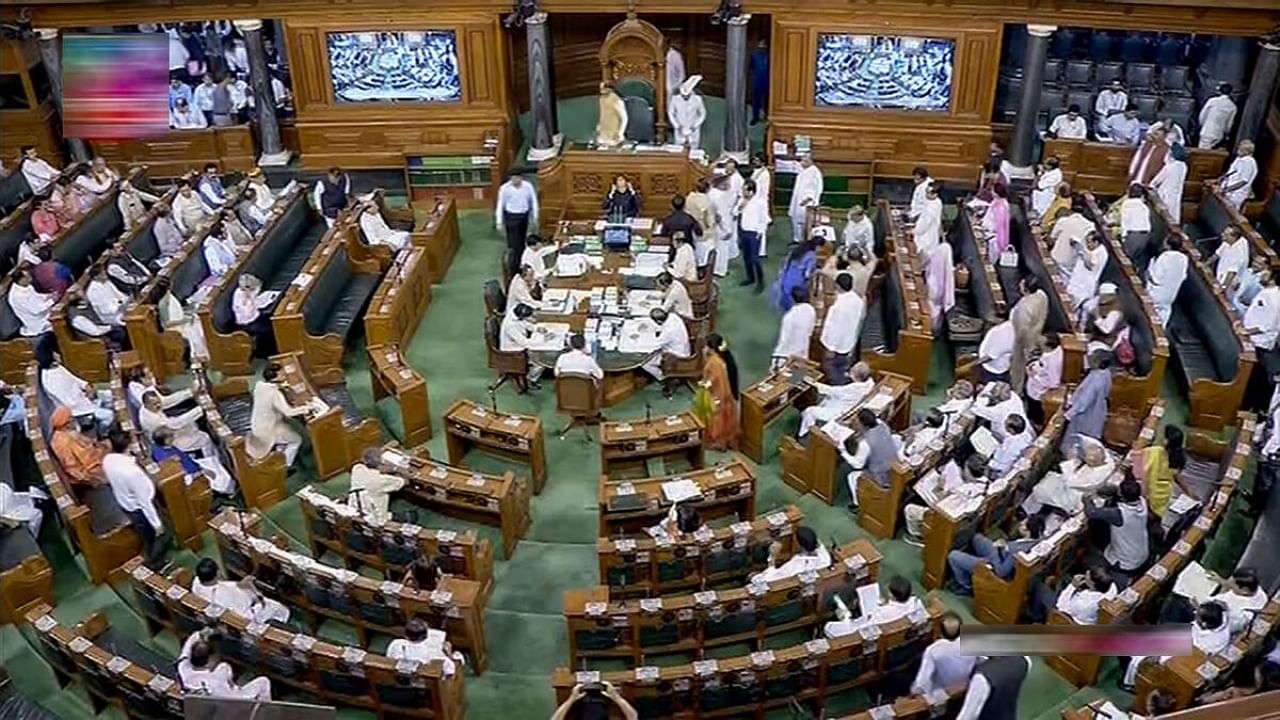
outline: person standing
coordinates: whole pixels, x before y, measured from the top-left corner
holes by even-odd
[[[751,83],[752,95],[751,99],[752,115],[751,125],[757,125],[765,111],[769,90],[769,70],[770,62],[767,41],[761,37],[749,58],[748,69]]]
[[[715,218],[715,241],[714,248],[716,255],[714,266],[709,270],[719,277],[727,275],[729,262],[732,256],[731,247],[734,243],[738,223],[736,216],[739,208],[732,192],[728,175],[716,174],[708,196]]]
[[[754,181],[748,180],[743,187],[743,196],[739,203],[738,217],[739,221],[738,233],[739,243],[745,271],[745,276],[740,285],[755,285],[754,293],[759,294],[764,290],[764,270],[760,259],[763,240],[768,230],[769,216],[765,198],[757,192],[757,187]]]
[[[527,183],[521,175],[513,173],[499,189],[495,212],[495,226],[506,233],[508,252],[508,269],[513,275],[518,273],[525,246],[525,242],[531,223],[536,228],[539,209],[537,195],[531,184]]]
[[[1059,159],[1056,155],[1048,157],[1038,169],[1038,176],[1031,192],[1032,206],[1036,215],[1042,218],[1046,216],[1049,209],[1057,195],[1058,186],[1063,182],[1063,176]]]
[[[701,129],[707,115],[705,105],[701,96],[693,92],[703,76],[695,74],[684,81],[678,89],[678,93],[672,96],[668,102],[668,118],[671,124],[673,139],[676,144],[687,146],[692,150],[699,149],[701,140]]]
[[[1021,394],[1025,383],[1026,367],[1032,353],[1037,347],[1047,319],[1048,309],[1048,298],[1035,276],[1027,274],[1019,282],[1020,298],[1009,313],[1014,332],[1014,350],[1010,366],[1010,381],[1012,389]]]
[[[1000,656],[988,658],[979,664],[970,680],[964,695],[965,699],[956,720],[1015,720],[1018,716],[1017,709],[1019,696],[1024,682],[1032,666],[1031,660],[1024,656]]]
[[[816,310],[809,301],[808,289],[804,287],[792,288],[792,305],[782,317],[778,339],[772,354],[772,367],[776,370],[786,365],[791,358],[807,359],[812,335],[816,322]]]
[[[1150,186],[1155,192],[1165,207],[1173,224],[1180,224],[1182,205],[1182,197],[1188,170],[1186,162],[1187,154],[1185,146],[1176,144],[1171,147],[1168,160],[1151,181]]]
[[[1189,263],[1187,256],[1182,250],[1180,235],[1170,234],[1165,239],[1165,249],[1150,263],[1146,280],[1147,289],[1156,315],[1163,326],[1167,326],[1171,317],[1173,307],[1181,287],[1187,275]]]
[[[710,250],[714,245],[717,230],[716,213],[709,196],[710,182],[705,176],[697,179],[692,190],[684,197],[684,207],[697,223],[700,229],[699,236],[685,234],[696,249],[697,266],[705,265]]]
[[[819,341],[824,349],[823,366],[826,384],[841,385],[849,382],[848,371],[853,353],[857,345],[864,314],[865,302],[853,289],[852,277],[845,272],[836,277],[837,296],[824,319]]]
[[[749,179],[756,184],[756,194],[762,198],[771,224],[772,205],[771,184],[771,174],[767,164],[767,160],[763,154],[757,154],[752,159],[751,165],[752,171]],[[762,236],[759,251],[759,257],[767,257],[767,232],[766,236]]]
[[[350,487],[346,500],[348,507],[355,508],[363,517],[376,526],[380,526],[392,519],[389,503],[392,494],[402,489],[406,483],[405,479],[381,471],[381,452],[376,448],[366,448],[362,454],[361,461],[352,466]]]
[[[1221,183],[1222,191],[1228,203],[1238,210],[1242,209],[1252,191],[1252,185],[1258,174],[1258,165],[1253,155],[1255,147],[1253,142],[1249,140],[1244,140],[1239,143],[1236,157],[1223,177]]]
[[[1200,129],[1198,148],[1203,149],[1210,149],[1215,147],[1225,140],[1230,133],[1237,111],[1237,106],[1231,98],[1232,86],[1224,83],[1218,86],[1218,95],[1206,101],[1202,107],[1198,117]]]
[[[823,176],[820,170],[814,163],[810,154],[804,154],[800,160],[801,169],[796,178],[793,189],[789,209],[789,214],[792,224],[792,242],[802,242],[805,238],[805,230],[808,207],[819,207],[823,188]]]
[[[1103,352],[1096,352],[1089,356],[1089,370],[1077,388],[1069,397],[1066,404],[1065,413],[1068,423],[1062,447],[1070,447],[1080,435],[1101,440],[1106,417],[1112,382],[1108,358]]]
[[[141,540],[148,567],[154,567],[163,556],[165,540],[163,536],[164,526],[155,502],[156,487],[152,479],[140,466],[129,450],[131,439],[124,431],[117,430],[110,435],[111,452],[102,459],[102,469],[116,503],[124,513]]]
[[[928,257],[929,253],[937,246],[941,239],[943,219],[943,204],[940,198],[940,183],[930,180],[924,187],[925,194],[923,203],[918,214],[914,218],[912,234],[916,248],[917,256],[922,259]]]
[[[321,212],[327,225],[331,227],[348,203],[348,198],[351,193],[351,184],[350,177],[337,166],[331,166],[324,177],[317,181],[313,193],[314,204]]]
[[[740,390],[737,366],[726,339],[714,333],[708,337],[704,351],[705,361],[702,375],[694,401],[694,411],[707,429],[707,443],[713,449],[720,451],[733,450],[737,448],[739,430],[738,405]]]

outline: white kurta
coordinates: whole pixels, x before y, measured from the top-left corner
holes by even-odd
[[[940,198],[926,199],[913,228],[913,235],[918,256],[925,257],[937,246],[941,239],[942,225],[943,204]]]
[[[276,445],[285,445],[286,465],[292,465],[303,439],[288,423],[288,419],[305,415],[309,409],[305,406],[295,407],[289,404],[280,388],[274,383],[264,381],[254,385],[252,410],[250,422],[250,433],[246,443],[246,450],[251,457],[259,460],[266,457]]]
[[[21,162],[21,170],[24,177],[33,194],[38,195],[43,194],[60,175],[60,171],[41,158],[32,159],[24,158]]]
[[[391,229],[380,213],[366,213],[360,215],[360,226],[367,242],[372,245],[383,245],[391,248],[397,252],[403,249],[410,241],[410,232]]]
[[[688,146],[692,149],[700,148],[701,129],[706,117],[706,111],[704,101],[700,95],[694,94],[687,96],[676,94],[668,101],[668,118],[672,126],[675,143]]]
[[[1067,287],[1067,291],[1075,306],[1079,307],[1096,295],[1099,280],[1107,261],[1107,252],[1106,247],[1100,244],[1090,252],[1085,246],[1081,248],[1071,272]]]
[[[833,353],[841,355],[851,353],[857,345],[865,310],[865,301],[856,293],[850,291],[838,294],[828,311],[824,320],[820,337],[820,342],[825,349]]]
[[[874,257],[874,227],[869,217],[864,215],[860,221],[849,222],[845,225],[842,235],[845,248],[860,247],[867,257]]]
[[[1050,125],[1049,130],[1053,132],[1061,139],[1086,139],[1087,135],[1087,122],[1083,115],[1078,115],[1074,122],[1071,120],[1068,114],[1064,113],[1055,117]]]
[[[674,47],[669,47],[666,53],[666,94],[669,99],[678,92],[679,88],[684,82],[686,78],[686,71],[684,59],[682,53]]]
[[[1202,149],[1208,149],[1217,145],[1229,134],[1237,112],[1237,107],[1230,97],[1225,95],[1218,95],[1206,101],[1199,114],[1200,133],[1198,147]]]
[[[1260,350],[1270,350],[1275,347],[1277,336],[1280,332],[1280,286],[1263,288],[1253,299],[1243,315],[1242,322],[1255,347]]]
[[[687,244],[682,244],[677,249],[668,270],[673,277],[683,282],[696,282],[698,278],[697,273],[697,261],[693,247]]]
[[[642,369],[658,380],[662,380],[664,376],[661,368],[662,358],[666,355],[670,355],[680,358],[689,358],[692,354],[692,349],[687,329],[683,320],[672,313],[659,329],[657,349],[653,356],[642,365]]]
[[[810,303],[796,303],[783,316],[780,326],[779,336],[772,355],[778,364],[790,357],[808,358],[810,342],[816,323],[816,310]]]
[[[1171,157],[1152,180],[1151,185],[1168,212],[1172,223],[1179,224],[1181,220],[1181,210],[1182,198],[1187,172],[1187,166],[1184,161],[1176,160]]]
[[[717,218],[715,239],[716,261],[713,270],[714,274],[721,277],[727,274],[729,262],[736,246],[736,241],[737,220],[735,215],[736,211],[736,203],[731,190],[712,187],[708,195]]]
[[[806,168],[802,168],[796,177],[789,207],[789,215],[792,222],[793,232],[792,242],[798,242],[805,240],[804,231],[807,212],[806,208],[811,206],[816,207],[820,204],[824,181],[822,173],[816,164]]]
[[[1052,203],[1057,194],[1057,189],[1063,179],[1063,174],[1060,168],[1045,170],[1038,178],[1031,194],[1033,209],[1036,215],[1042,217]]]
[[[1023,505],[1028,514],[1037,512],[1045,505],[1050,505],[1063,510],[1070,514],[1081,512],[1083,505],[1082,501],[1085,493],[1095,491],[1108,481],[1114,469],[1113,462],[1109,455],[1101,466],[1091,466],[1080,460],[1064,460],[1060,465],[1059,471],[1048,473],[1035,487]]]
[[[207,602],[219,605],[234,613],[261,623],[278,622],[287,624],[290,614],[288,608],[283,604],[240,586],[237,582],[217,580],[206,585],[196,578],[192,583],[191,592]]]
[[[750,582],[755,583],[762,582],[769,583],[788,578],[807,572],[814,572],[830,567],[832,560],[830,553],[825,546],[819,544],[814,554],[805,554],[799,551],[782,564],[776,567],[769,567],[750,577]]]
[[[102,470],[118,507],[126,512],[141,512],[158,536],[163,530],[163,523],[155,504],[155,484],[140,466],[132,455],[116,453],[108,453],[102,461]]]
[[[915,219],[923,212],[927,199],[927,192],[933,180],[927,176],[924,180],[915,184],[912,193],[912,197],[907,216],[911,219]]]
[[[462,661],[461,655],[455,652],[451,655],[445,648],[447,637],[443,631],[436,629],[428,629],[427,637],[421,641],[415,642],[402,638],[396,639],[390,642],[387,647],[387,657],[393,660],[407,660],[423,663],[429,663],[435,661],[441,661],[444,675],[452,675],[456,670],[456,664]]]
[[[169,430],[172,434],[172,445],[188,453],[198,453],[205,457],[214,457],[215,451],[212,440],[208,434],[197,427],[196,422],[203,414],[203,410],[197,407],[179,416],[170,416],[162,411],[157,412],[141,406],[138,411],[139,425],[148,436],[153,436],[156,431],[162,428]]]
[[[1176,250],[1165,250],[1153,261],[1148,269],[1147,288],[1158,318],[1163,326],[1167,326],[1175,300],[1188,271],[1188,260],[1185,254]]]
[[[85,295],[95,313],[101,321],[109,325],[122,326],[124,313],[129,301],[128,296],[118,290],[110,280],[101,280],[95,279],[89,283]]]
[[[1220,286],[1225,289],[1228,275],[1234,274],[1235,278],[1240,278],[1249,265],[1250,259],[1249,241],[1243,236],[1237,236],[1236,240],[1232,243],[1222,242],[1215,251],[1216,264],[1215,273],[1215,279]]]
[[[751,175],[751,179],[756,185],[756,196],[762,198],[771,223],[772,206],[771,183],[771,174],[769,170],[764,167],[754,169]],[[766,238],[762,235],[759,252],[759,256],[763,257],[767,256],[767,245]]]
[[[1009,372],[1014,349],[1015,331],[1011,321],[1005,321],[994,326],[985,333],[978,349],[979,358],[986,358],[983,366],[990,374],[999,375]]]
[[[67,408],[76,417],[91,415],[101,415],[103,410],[93,396],[92,386],[63,366],[59,365],[42,370],[40,381],[42,388],[56,404]]]
[[[35,337],[51,331],[50,312],[57,301],[52,294],[41,293],[32,285],[23,286],[13,283],[8,295],[8,304],[20,323],[20,334],[25,337]]]
[[[1256,160],[1251,156],[1238,156],[1232,163],[1222,182],[1222,186],[1227,200],[1235,209],[1241,209],[1251,193],[1253,183],[1257,176],[1258,168]],[[1234,190],[1229,189],[1238,185]]]
[[[819,402],[803,410],[798,436],[804,437],[815,426],[838,418],[857,405],[875,389],[876,382],[873,378],[858,382],[852,382],[838,386],[832,386],[819,383],[815,385],[820,397]]]
[[[405,480],[399,477],[380,472],[361,463],[356,463],[351,469],[351,483],[347,498],[348,506],[358,509],[371,524],[379,526],[391,519],[389,504],[391,494],[405,487]]]

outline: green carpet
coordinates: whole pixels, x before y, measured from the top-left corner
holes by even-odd
[[[584,444],[577,435],[563,440],[548,436],[549,479],[544,493],[532,500],[532,523],[513,560],[498,559],[493,596],[484,617],[491,666],[482,677],[466,677],[467,717],[545,719],[553,712],[552,670],[568,663],[567,632],[560,615],[562,591],[597,584],[595,491],[599,469],[599,444]],[[496,275],[504,243],[493,227],[490,212],[474,211],[461,215],[462,247],[444,283],[436,287],[432,304],[406,353],[410,362],[427,376],[437,433],[441,413],[457,398],[485,399],[491,376],[484,363],[482,282]],[[89,585],[83,570],[51,522],[43,544],[53,566],[59,618],[71,624],[98,610],[106,614],[115,628],[169,655],[177,653],[177,639],[166,634],[149,639],[129,589]],[[763,296],[738,287],[740,264],[721,284],[719,331],[730,340],[745,384],[765,374],[778,322]],[[49,669],[40,660],[29,637],[11,626],[0,629],[0,658],[25,691],[63,718],[84,718],[92,715],[82,688],[58,690]],[[758,513],[795,502],[822,539],[842,542],[864,535],[847,511],[795,493],[780,481],[776,451],[759,470]],[[1102,693],[1127,705],[1128,697],[1114,688],[1119,663],[1109,660],[1100,689],[1074,690],[1038,660],[1021,696],[1019,718],[1054,718],[1066,704],[1079,705]],[[394,437],[401,431],[393,400],[374,405],[362,346],[347,350],[347,375],[356,400],[368,414],[376,414]],[[1229,570],[1251,529],[1234,509],[1210,547],[1207,563],[1217,571]],[[505,386],[496,396],[501,410],[541,415],[549,430],[561,426],[549,387],[523,398]],[[642,417],[646,399],[656,414],[685,409],[691,400],[687,392],[668,401],[652,386],[623,405],[608,410],[610,420]],[[875,543],[884,555],[882,578],[900,573],[919,581],[919,550],[897,540]],[[301,544],[307,535],[298,502],[291,498],[267,512],[267,533],[278,532]],[[936,402],[950,380],[950,356],[941,343],[935,346],[933,376],[926,396],[914,399],[917,409]],[[787,222],[775,222],[769,236],[770,257],[766,267],[771,278],[790,232]],[[424,511],[419,522],[427,526],[472,527],[501,547],[494,528],[468,524]],[[873,699],[859,691],[843,697],[833,708],[842,712],[866,707]],[[328,621],[319,634],[334,640],[354,642],[352,628]],[[289,477],[294,492],[315,476],[305,450],[301,469]],[[796,417],[774,427],[766,447],[776,448],[776,438],[795,429]],[[505,470],[504,462],[474,455],[474,465],[483,470]],[[337,495],[346,488],[346,476],[321,484],[322,491]],[[1174,398],[1168,416],[1172,423],[1185,418],[1185,404]],[[945,603],[968,617],[968,601],[943,594]],[[443,437],[438,436],[427,445],[434,455],[445,456]],[[185,551],[174,557],[179,564],[193,566],[197,556]],[[340,718],[370,717],[369,713],[343,709]],[[377,638],[372,648],[381,651],[388,639]],[[213,551],[207,533],[205,555]],[[1178,394],[1170,383],[1166,395]],[[282,699],[305,699],[285,693]]]

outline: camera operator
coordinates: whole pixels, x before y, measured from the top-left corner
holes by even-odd
[[[605,720],[611,716],[610,710],[615,706],[626,720],[638,720],[639,716],[636,710],[626,701],[612,684],[606,681],[601,683],[579,684],[575,685],[566,701],[557,708],[550,720]]]

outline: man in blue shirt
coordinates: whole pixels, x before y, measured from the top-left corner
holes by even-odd
[[[194,102],[193,92],[191,87],[183,82],[176,76],[171,79],[169,90],[169,110],[173,111],[179,99],[185,100],[188,106],[192,106]]]
[[[751,101],[752,109],[752,125],[758,124],[764,109],[769,90],[769,53],[766,40],[761,39],[749,59],[749,73],[751,81],[752,95]]]

